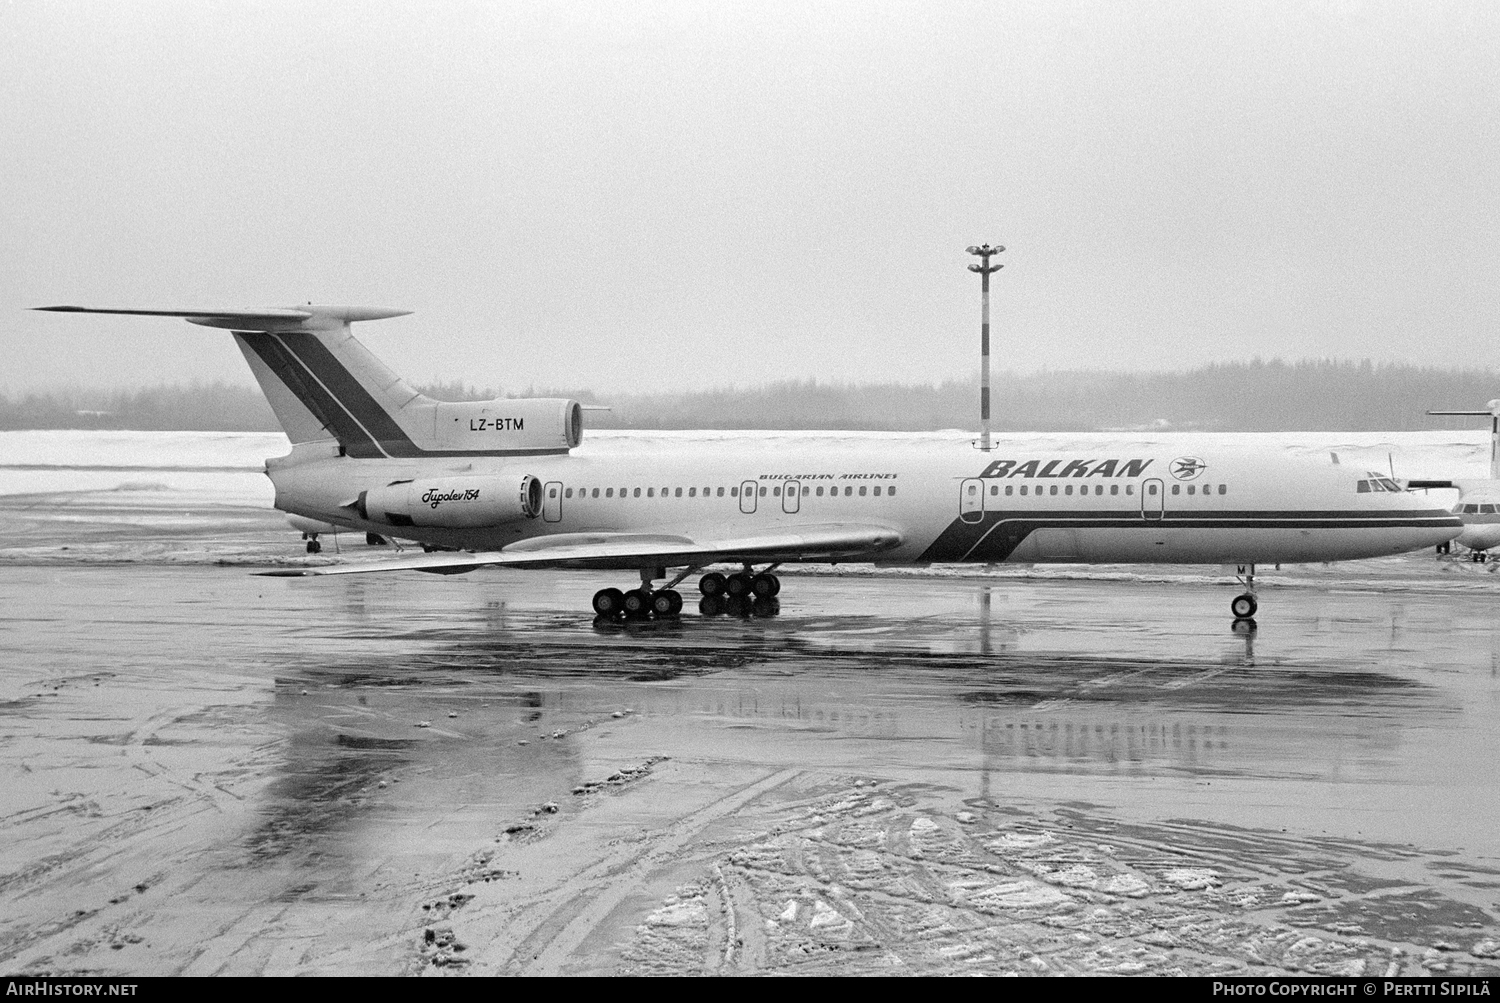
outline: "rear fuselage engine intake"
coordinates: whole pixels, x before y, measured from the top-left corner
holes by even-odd
[[[484,528],[535,518],[542,508],[542,484],[536,477],[529,475],[486,475],[396,481],[385,486],[361,492],[354,506],[364,520],[395,526],[454,528]]]

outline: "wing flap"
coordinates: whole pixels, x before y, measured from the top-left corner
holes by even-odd
[[[700,566],[719,562],[831,559],[871,556],[901,544],[901,533],[885,525],[829,524],[792,529],[782,528],[715,539],[693,539],[683,536],[632,534],[571,534],[533,539],[494,553],[440,553],[372,563],[289,568],[257,573],[275,578],[408,571],[455,573],[486,566],[529,568],[632,568],[646,566]]]

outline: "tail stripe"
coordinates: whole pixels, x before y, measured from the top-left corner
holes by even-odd
[[[306,333],[293,333],[279,335],[282,343],[321,385],[326,388],[360,426],[385,452],[394,457],[416,457],[424,454],[382,406],[315,335]]]
[[[272,333],[240,332],[245,341],[277,376],[298,398],[337,438],[349,456],[360,458],[377,458],[384,455],[368,432],[354,419],[335,397],[304,368],[296,357]]]

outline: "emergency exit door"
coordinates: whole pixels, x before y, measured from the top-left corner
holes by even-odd
[[[984,485],[981,479],[966,479],[961,482],[960,489],[960,519],[966,523],[977,523],[983,521],[984,509]]]
[[[1154,521],[1162,519],[1164,512],[1164,491],[1163,482],[1157,479],[1149,479],[1143,482],[1141,498],[1142,514],[1145,519]]]

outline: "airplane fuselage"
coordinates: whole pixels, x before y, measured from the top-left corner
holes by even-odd
[[[987,454],[963,444],[896,445],[889,449],[749,448],[734,443],[655,448],[637,453],[583,446],[556,455],[353,460],[329,444],[306,444],[284,459],[267,462],[279,509],[356,529],[464,550],[497,551],[540,537],[622,533],[724,536],[782,528],[851,524],[885,527],[894,535],[871,552],[840,558],[898,565],[939,562],[1280,563],[1367,558],[1422,548],[1451,539],[1461,527],[1453,514],[1406,492],[1360,493],[1357,472],[1331,465],[1238,451],[1156,454],[1104,446],[1088,454],[1028,451],[1025,441],[1001,441]],[[454,510],[525,476],[542,487],[539,511],[466,526]],[[370,506],[362,516],[353,502],[361,494],[409,481],[413,507],[400,516]],[[792,560],[820,560],[812,553]]]

